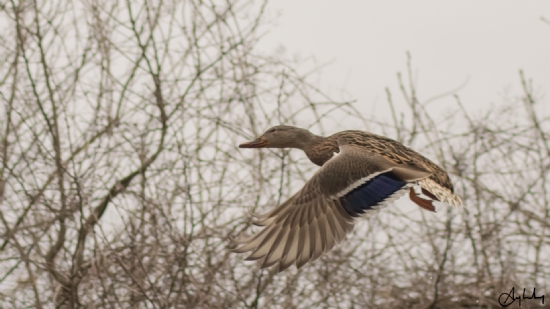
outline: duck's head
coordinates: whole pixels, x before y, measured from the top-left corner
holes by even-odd
[[[296,148],[303,149],[311,140],[315,136],[307,130],[291,126],[285,126],[281,125],[272,127],[259,137],[253,141],[240,144],[238,148]]]

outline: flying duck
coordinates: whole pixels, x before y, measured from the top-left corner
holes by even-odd
[[[368,132],[351,130],[339,132],[328,137],[317,136],[305,129],[283,125],[270,128],[262,135],[253,141],[240,144],[239,148],[297,148],[303,150],[311,162],[321,167],[300,190],[286,201],[266,214],[257,216],[256,225],[264,227],[260,232],[246,239],[235,240],[238,247],[232,250],[237,253],[252,252],[247,260],[262,260],[261,269],[278,264],[279,273],[294,264],[298,269],[307,263],[313,261],[342,241],[353,229],[354,225],[359,218],[371,216],[408,192],[411,200],[426,210],[436,211],[432,201],[439,201],[455,207],[462,206],[461,198],[454,193],[453,185],[446,171],[425,157],[395,140]]]

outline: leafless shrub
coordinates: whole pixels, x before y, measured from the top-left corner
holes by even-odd
[[[262,33],[265,3],[236,0],[206,3],[201,1],[127,3],[91,0],[82,2],[44,1],[1,2],[1,64],[0,201],[0,298],[3,308],[246,308],[498,308],[497,296],[515,286],[547,290],[550,280],[549,249],[549,118],[543,113],[529,82],[521,75],[524,97],[476,118],[457,100],[455,117],[438,120],[417,97],[415,89],[400,82],[411,121],[404,121],[396,114],[392,126],[358,114],[349,102],[333,103],[295,71],[294,63],[282,57],[260,55],[254,48]],[[458,191],[467,205],[465,210],[448,209],[432,215],[406,207],[394,207],[358,227],[345,244],[301,271],[293,269],[281,274],[259,269],[228,251],[229,238],[249,229],[248,211],[266,211],[296,191],[315,169],[300,152],[278,151],[238,152],[236,145],[275,123],[310,125],[320,134],[324,128],[350,118],[368,123],[370,129],[398,138],[444,165],[453,175]]]

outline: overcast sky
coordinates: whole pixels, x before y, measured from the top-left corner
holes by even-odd
[[[265,36],[260,46],[268,51],[282,45],[290,56],[298,54],[303,57],[314,56],[318,63],[334,61],[323,70],[321,86],[339,100],[338,89],[345,88],[349,98],[358,99],[357,107],[385,114],[385,87],[389,86],[397,96],[396,72],[406,70],[406,51],[411,54],[421,100],[452,90],[466,83],[458,93],[465,104],[472,109],[483,108],[502,103],[501,97],[507,93],[517,94],[521,92],[518,71],[523,69],[527,77],[532,78],[539,94],[546,95],[550,89],[550,24],[541,20],[541,16],[550,21],[550,0],[510,1],[448,1],[434,0],[412,1],[348,1],[278,0],[270,3],[268,13],[271,17],[278,13],[277,26]],[[439,108],[453,103],[451,98],[436,102]],[[546,96],[543,103],[550,106],[550,101]]]

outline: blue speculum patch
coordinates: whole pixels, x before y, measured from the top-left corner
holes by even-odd
[[[407,183],[399,179],[392,172],[389,172],[379,175],[359,186],[340,198],[341,203],[347,213],[353,217],[357,217],[382,202],[405,186]]]

